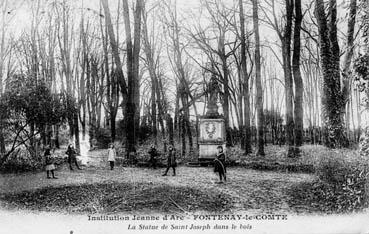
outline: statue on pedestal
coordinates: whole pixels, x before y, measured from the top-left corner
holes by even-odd
[[[199,132],[198,139],[199,151],[198,160],[200,164],[205,165],[209,163],[213,163],[218,151],[217,148],[220,146],[225,149],[225,125],[223,115],[220,115],[218,111],[218,98],[220,98],[221,92],[221,87],[216,78],[216,72],[213,66],[212,69],[212,75],[209,82],[205,93],[207,94],[206,114],[200,118],[199,125]]]
[[[210,82],[208,86],[208,90],[209,96],[207,107],[206,117],[211,118],[219,118],[218,107],[217,103],[218,97],[220,90],[217,80],[216,81],[215,75],[212,75]]]

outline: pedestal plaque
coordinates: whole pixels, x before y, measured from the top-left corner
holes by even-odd
[[[217,153],[217,146],[222,145],[225,150],[225,136],[224,119],[208,119],[204,118],[200,119],[200,123],[199,130],[200,128],[199,145],[199,160],[210,160],[214,159]]]

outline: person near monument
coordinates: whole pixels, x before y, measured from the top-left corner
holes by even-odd
[[[82,170],[78,164],[76,158],[77,153],[72,144],[71,143],[68,147],[68,148],[65,154],[69,155],[68,156],[68,161],[70,169],[71,170],[73,170],[72,163],[76,163],[75,164],[78,170]]]
[[[148,152],[150,156],[150,161],[149,159],[150,167],[152,167],[154,169],[156,169],[157,165],[157,161],[158,153],[155,147],[155,145],[151,145],[149,152]]]
[[[174,169],[173,170],[173,176],[177,175],[175,169],[177,165],[176,158],[176,152],[172,145],[170,145],[168,149],[167,160],[167,167],[165,173],[161,176],[166,176],[170,168]]]
[[[110,166],[110,170],[113,170],[114,168],[115,161],[116,155],[116,151],[113,143],[111,143],[109,144],[108,155],[108,159]]]
[[[214,172],[218,172],[220,181],[220,183],[223,183],[223,178],[225,182],[226,180],[226,172],[225,155],[223,151],[223,147],[222,146],[218,146],[217,148],[218,152],[216,157],[214,160]]]

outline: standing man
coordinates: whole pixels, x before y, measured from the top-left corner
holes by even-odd
[[[226,168],[225,159],[225,155],[223,151],[223,147],[221,146],[219,146],[217,147],[218,151],[216,158],[214,160],[214,172],[218,172],[219,174],[220,183],[223,183],[223,179],[222,181],[223,178],[225,182],[226,180]]]
[[[174,169],[173,170],[173,176],[177,175],[176,174],[176,173],[175,169],[177,165],[176,158],[176,154],[175,150],[172,145],[170,145],[168,151],[169,149],[168,153],[168,157],[167,166],[165,173],[161,176],[166,176],[170,168]]]
[[[76,158],[77,153],[72,144],[70,144],[67,149],[66,153],[68,156],[68,161],[70,169],[71,170],[73,170],[72,163],[76,163],[75,164],[78,170],[82,170],[78,164]]]

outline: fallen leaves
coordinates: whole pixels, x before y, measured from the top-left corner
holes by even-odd
[[[221,211],[228,210],[231,206],[231,199],[226,195],[218,192],[210,191],[205,192],[200,190],[188,187],[177,187],[165,185],[155,186],[145,183],[136,184],[124,183],[105,183],[101,184],[91,184],[73,185],[54,188],[54,187],[45,188],[29,192],[25,192],[14,194],[7,194],[0,197],[6,207],[43,211],[55,211],[71,213],[110,213],[145,210],[154,210],[160,212],[167,212],[173,210],[181,212],[201,210],[212,211]]]

